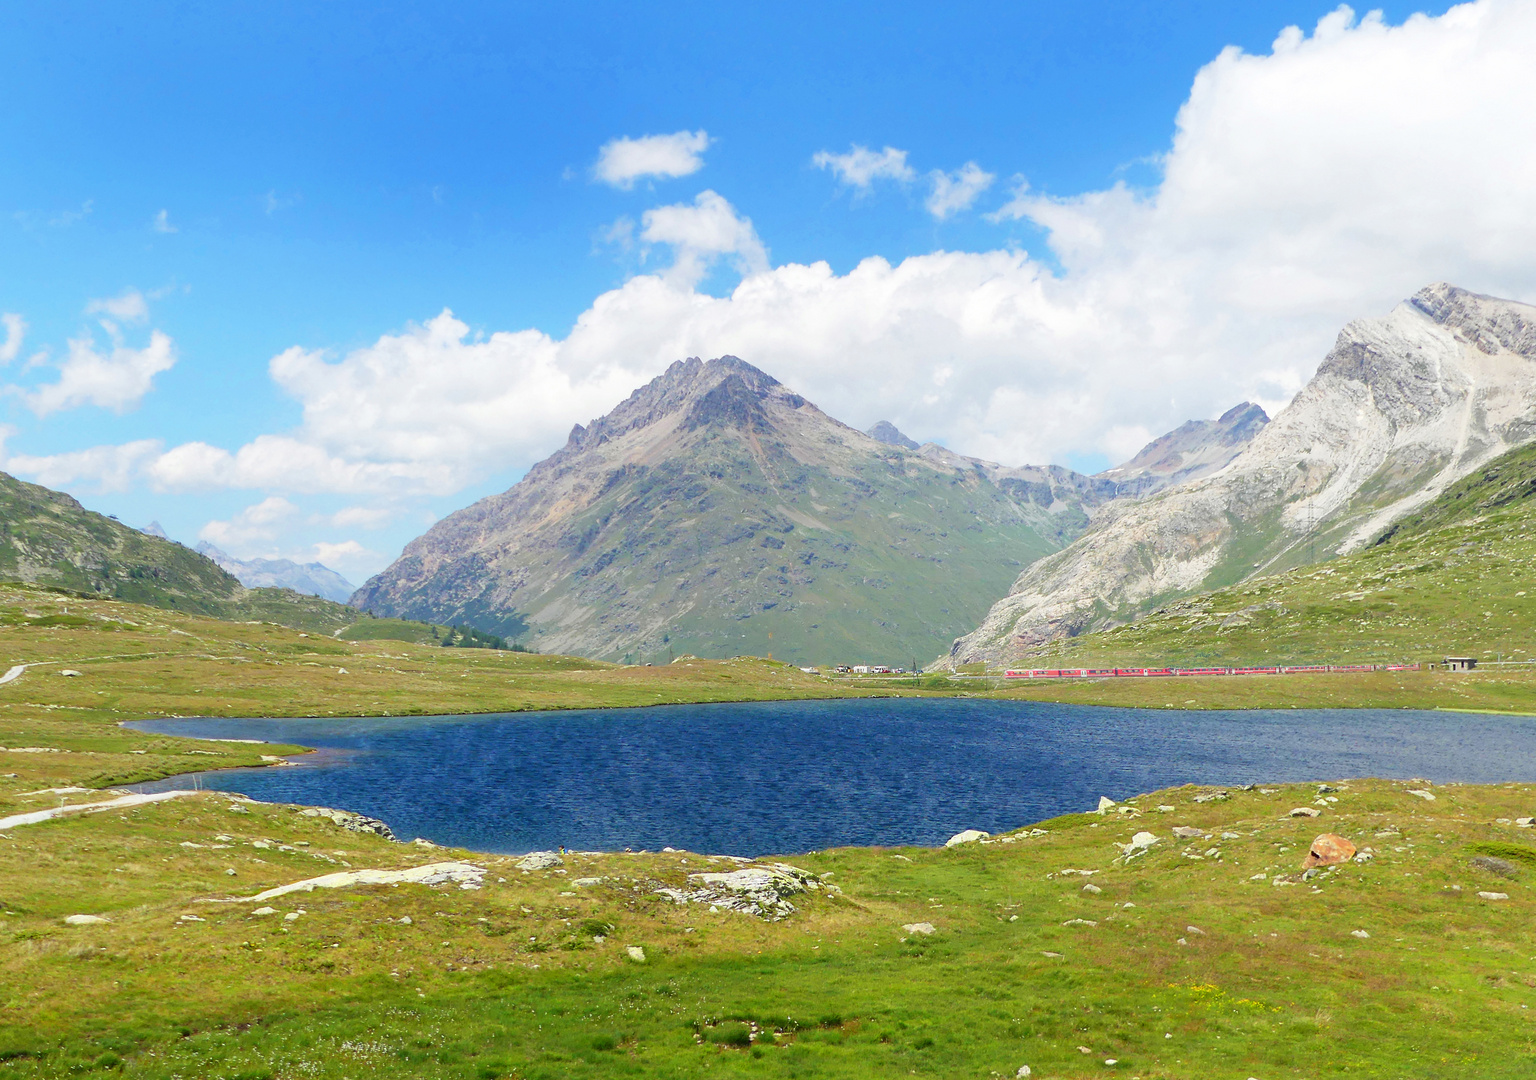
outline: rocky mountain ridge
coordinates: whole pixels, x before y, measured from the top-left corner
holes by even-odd
[[[1439,283],[1429,286],[1382,318],[1362,319],[1347,326],[1307,387],[1224,468],[1138,501],[1119,500],[1107,506],[1084,536],[1026,569],[976,630],[955,642],[943,665],[1018,661],[1054,639],[1129,621],[1173,598],[1358,549],[1484,462],[1536,437],[1536,308]]]
[[[535,466],[515,487],[447,517],[407,547],[398,562],[360,588],[352,604],[382,614],[473,626],[550,651],[650,659],[685,653],[717,657],[756,652],[823,663],[841,657],[903,663],[930,654],[981,613],[1020,568],[1080,533],[1099,497],[1093,482],[1067,470],[1007,470],[933,446],[910,449],[898,432],[886,442],[843,425],[762,371],[734,357],[680,361],[590,425],[575,425],[565,446]]]
[[[345,603],[357,589],[341,575],[318,562],[302,564],[286,559],[237,559],[204,540],[194,550],[210,559],[233,576],[246,588],[286,588],[302,594],[318,596],[339,603]]]

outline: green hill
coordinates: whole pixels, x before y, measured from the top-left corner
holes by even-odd
[[[233,621],[260,621],[352,639],[383,638],[437,644],[446,637],[456,647],[503,647],[499,638],[471,631],[398,620],[372,620],[345,605],[289,589],[271,588],[248,589],[207,557],[177,543],[146,534],[86,508],[69,495],[0,473],[0,582],[13,581],[95,598],[112,599]]]
[[[1484,661],[1536,658],[1536,445],[1507,453],[1449,487],[1440,497],[1400,521],[1368,548],[1324,563],[1250,581],[1170,604],[1129,625],[1052,644],[1025,662],[1032,666],[1101,666],[1265,661],[1273,663],[1437,661],[1448,655],[1469,655]]]
[[[71,496],[0,473],[0,579],[14,580],[201,614],[222,614],[245,591],[238,581],[211,561],[181,545],[143,533],[84,508]]]

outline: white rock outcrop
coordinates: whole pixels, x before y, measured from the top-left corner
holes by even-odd
[[[1117,500],[1102,510],[1090,531],[1062,550],[1028,566],[976,631],[956,641],[945,663],[1014,662],[1050,640],[1120,623],[1218,580],[1223,583],[1356,549],[1493,457],[1536,436],[1536,307],[1474,294],[1444,283],[1427,287],[1382,318],[1362,319],[1346,327],[1308,385],[1228,465],[1209,476],[1165,490],[1141,501]]]
[[[520,870],[530,871],[548,869],[562,865],[564,860],[557,853],[550,851],[536,851],[528,854],[517,861],[516,865]]]
[[[967,829],[950,837],[945,843],[945,847],[952,847],[989,838],[991,834],[981,830]]]
[[[695,903],[748,914],[770,921],[778,921],[793,914],[797,909],[788,897],[820,890],[837,891],[835,886],[827,886],[816,876],[802,869],[780,862],[722,873],[710,872],[688,874],[687,888],[662,886],[655,891],[679,904]]]

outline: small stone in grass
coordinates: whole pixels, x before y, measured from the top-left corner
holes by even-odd
[[[1032,1069],[1027,1065],[1020,1066],[1015,1075],[1018,1080],[1024,1080],[1032,1075]]]
[[[1370,936],[1368,932],[1361,929],[1351,931],[1351,936],[1364,940],[1369,938]]]
[[[1088,883],[1082,886],[1082,892],[1093,894],[1098,894],[1102,893],[1102,888],[1091,883]]]
[[[642,947],[630,945],[626,947],[626,951],[629,958],[638,963],[642,963],[646,962],[646,955]]]
[[[1188,925],[1185,932],[1203,936],[1205,935],[1205,931],[1193,925]]]
[[[1490,901],[1499,901],[1506,900],[1509,898],[1508,893],[1487,891],[1481,891],[1477,894],[1479,898]]]
[[[1292,817],[1316,817],[1320,815],[1321,811],[1313,807],[1298,807],[1292,809],[1288,815]]]
[[[931,923],[923,922],[910,924],[903,924],[901,928],[909,934],[919,934],[927,936],[932,935],[936,933],[936,929]]]
[[[63,921],[68,925],[77,926],[103,924],[110,920],[100,916],[83,914],[77,914],[66,917]]]

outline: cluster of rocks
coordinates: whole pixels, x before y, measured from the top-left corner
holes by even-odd
[[[789,897],[815,891],[840,892],[837,886],[826,884],[809,872],[784,863],[773,863],[726,872],[689,873],[686,887],[660,886],[654,892],[679,904],[707,904],[712,910],[725,909],[751,915],[772,922],[787,918],[797,910]]]
[[[346,830],[361,833],[375,835],[391,841],[399,841],[387,824],[379,819],[350,811],[324,807],[311,807],[300,811],[302,816],[323,818]]]

